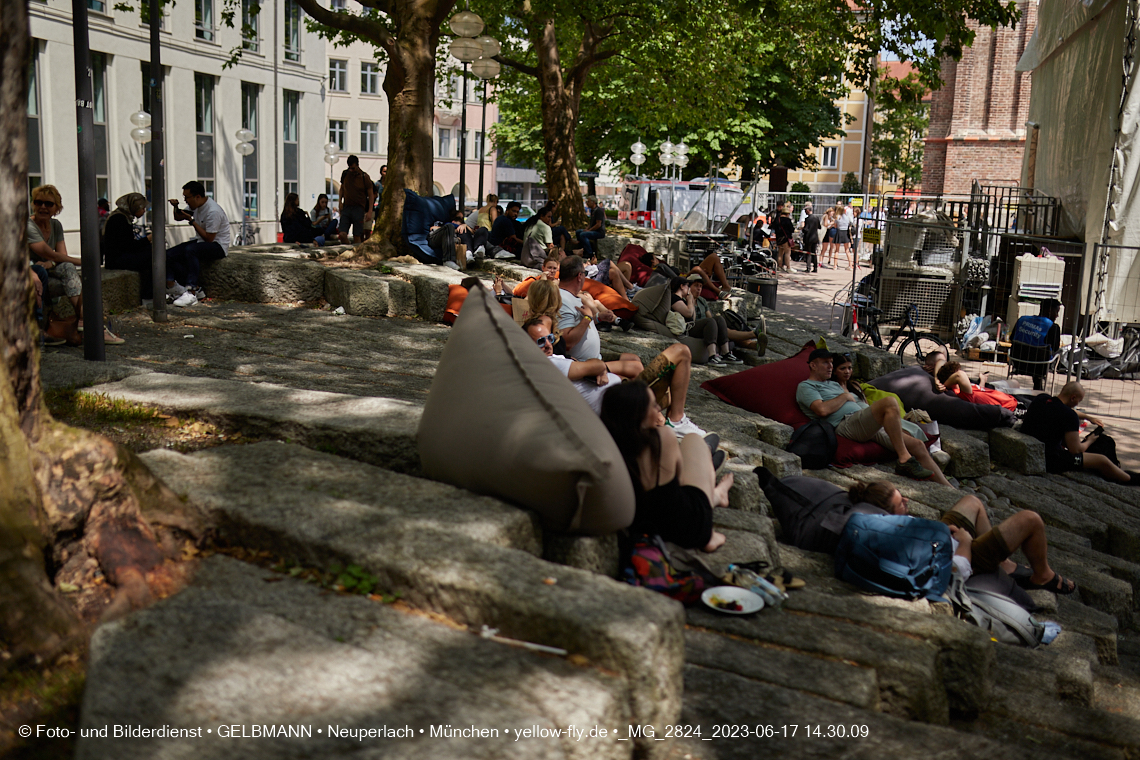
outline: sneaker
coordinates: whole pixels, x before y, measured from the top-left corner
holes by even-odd
[[[126,342],[124,339],[116,335],[109,330],[105,328],[104,333],[104,341],[105,345],[120,345]]]
[[[913,457],[905,462],[896,464],[895,469],[896,474],[916,480],[924,480],[932,476],[933,472],[927,469]]]
[[[191,291],[199,301],[205,300],[207,297],[204,289],[200,287],[196,287],[191,289]]]
[[[634,327],[634,323],[632,319],[620,318],[614,323],[618,325],[623,332],[629,332]]]
[[[41,334],[41,345],[49,347],[61,346],[66,344],[66,340],[63,338],[49,336],[45,334]]]
[[[177,307],[187,307],[195,305],[199,302],[197,298],[191,291],[187,291],[173,301],[173,305]]]
[[[707,433],[694,424],[687,414],[682,416],[681,420],[675,422],[667,419],[665,425],[672,429],[678,438],[682,438],[686,435],[691,434],[695,434],[704,437]]]
[[[720,357],[726,364],[735,365],[741,365],[744,363],[743,360],[737,357],[731,352],[725,354]]]
[[[706,366],[711,367],[724,367],[728,365],[724,358],[718,355],[714,355],[706,361]]]
[[[449,268],[456,270],[460,270],[460,266],[456,262],[452,261],[446,261],[442,264]]]
[[[183,286],[176,282],[172,287],[168,287],[166,291],[167,296],[176,299],[188,290]]]

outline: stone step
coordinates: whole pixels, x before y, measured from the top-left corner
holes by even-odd
[[[537,529],[528,513],[450,486],[386,471],[283,443],[217,447],[188,456],[166,451],[149,452],[141,458],[177,493],[212,513],[222,536],[232,543],[323,567],[333,562],[357,564],[378,578],[380,589],[399,594],[415,608],[443,613],[463,625],[496,627],[505,636],[565,649],[621,676],[633,721],[658,725],[675,721],[680,707],[683,609],[678,603],[656,593],[626,585],[594,573],[545,562],[538,557]]]
[[[411,284],[415,288],[416,302],[416,312],[421,318],[434,322],[442,322],[446,309],[450,285],[457,284],[470,275],[441,265],[412,264],[389,262],[388,266],[392,269],[394,276]]]
[[[202,266],[202,285],[210,297],[252,303],[285,303],[301,301],[315,301],[324,297],[325,267],[317,263],[288,256],[256,252],[233,251],[221,259]]]
[[[684,672],[685,697],[681,725],[701,727],[701,736],[679,740],[669,758],[696,760],[753,760],[760,758],[803,760],[811,758],[932,758],[1029,760],[1043,757],[1033,744],[1008,744],[941,726],[918,723],[814,695],[691,663]],[[848,733],[854,730],[860,734],[856,739]],[[721,737],[713,737],[720,726]]]
[[[1032,475],[1045,474],[1044,444],[1040,441],[1010,428],[995,428],[989,432],[989,441],[990,455],[994,463],[1011,468],[1023,474]]]
[[[190,413],[237,426],[254,434],[290,440],[400,472],[418,472],[420,467],[415,435],[422,412],[422,405],[405,401],[290,388],[266,383],[248,383],[232,380],[149,373],[94,387],[90,391],[115,399],[159,407],[180,414]]]
[[[375,270],[362,270],[326,268],[324,284],[325,298],[333,308],[343,307],[347,314],[359,316],[384,317],[388,316],[417,317],[417,304],[415,286],[405,280],[382,274]]]
[[[104,315],[109,316],[136,308],[141,304],[140,295],[140,276],[138,272],[126,270],[114,270],[99,268]],[[60,318],[68,318],[74,315],[74,311],[69,300],[63,296],[62,284],[58,293],[52,292],[58,280],[49,280],[49,294],[57,299],[53,309]]]
[[[83,760],[206,757],[216,760],[256,757],[293,758],[368,756],[391,758],[630,758],[630,745],[611,734],[608,738],[515,740],[514,728],[626,727],[632,718],[623,679],[597,668],[499,643],[360,596],[340,595],[222,556],[205,559],[192,584],[176,595],[97,630],[92,641],[80,726],[98,730],[109,724],[151,727],[202,728],[202,738],[80,738],[75,756]],[[244,741],[221,737],[220,728],[234,726],[247,734],[256,726],[305,726],[310,734],[302,738],[261,738]],[[329,729],[412,729],[410,738],[333,738]],[[497,729],[497,737],[458,739],[431,738],[432,727]]]
[[[719,633],[741,640],[788,649],[815,657],[847,661],[875,671],[879,694],[878,704],[881,711],[901,718],[945,725],[949,719],[948,683],[943,683],[940,646],[932,642],[873,629],[838,617],[823,616],[788,610],[764,610],[756,615],[741,617],[723,615],[703,607],[694,607],[687,610],[688,627]],[[964,631],[988,642],[978,629]]]
[[[987,442],[975,436],[947,425],[939,423],[939,439],[941,448],[951,456],[952,465],[945,474],[960,479],[981,477],[989,474],[991,470],[990,450]]]
[[[1059,477],[1027,477],[1018,479],[1018,483],[1059,501],[1104,523],[1106,530],[1106,542],[1103,550],[1107,553],[1133,562],[1140,561],[1140,510],[1111,496],[1080,485],[1071,480]]]

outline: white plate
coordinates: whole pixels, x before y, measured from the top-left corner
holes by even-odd
[[[707,589],[703,592],[701,599],[707,606],[716,611],[728,614],[742,615],[754,613],[763,608],[764,604],[763,598],[748,590],[735,586],[721,586]],[[736,601],[741,605],[742,609],[738,611],[720,608],[714,605],[710,599],[714,596],[726,601]]]

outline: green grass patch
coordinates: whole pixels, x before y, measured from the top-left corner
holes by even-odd
[[[107,425],[151,425],[158,426],[163,424],[158,411],[152,408],[118,399],[113,399],[101,394],[88,393],[72,389],[53,389],[45,391],[44,395],[47,408],[55,418],[65,420],[74,425],[91,429]]]

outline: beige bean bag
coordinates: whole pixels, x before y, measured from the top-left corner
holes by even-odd
[[[609,433],[578,392],[482,286],[474,286],[470,292],[441,357],[418,430],[418,449],[427,477],[503,499],[539,513],[546,530],[594,535],[606,534],[627,527],[633,520],[635,500],[632,484],[620,454]]]

